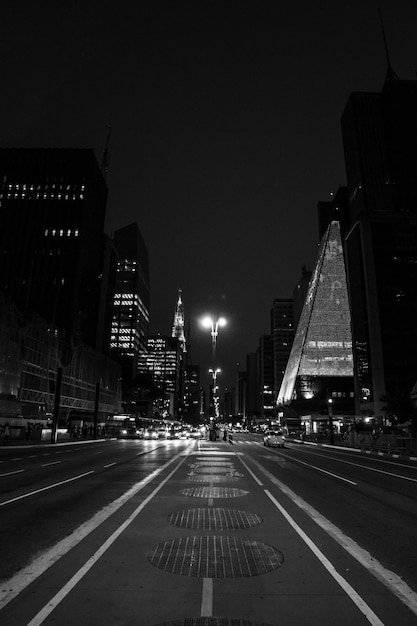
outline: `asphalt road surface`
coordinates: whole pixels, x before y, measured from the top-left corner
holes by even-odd
[[[59,445],[5,447],[0,450],[0,624],[17,626],[43,624],[171,626],[352,625],[364,624],[406,626],[417,623],[417,543],[415,539],[417,512],[417,464],[349,451],[289,443],[284,449],[265,448],[257,435],[235,435],[233,444],[221,441],[90,441]]]

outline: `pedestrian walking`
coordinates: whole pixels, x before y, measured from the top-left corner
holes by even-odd
[[[4,428],[4,432],[3,441],[5,445],[7,444],[10,438],[10,428],[9,423],[6,423]]]

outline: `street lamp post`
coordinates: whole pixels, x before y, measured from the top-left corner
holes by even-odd
[[[217,419],[219,416],[219,406],[218,393],[217,376],[220,372],[221,374],[221,369],[217,368],[218,369],[209,369],[209,373],[213,374],[212,375],[213,381],[212,385],[213,411],[213,417]]]
[[[328,398],[328,416],[330,435],[330,444],[334,446],[334,439],[333,420],[333,409],[332,405],[333,401],[332,398]]]
[[[213,418],[218,418],[219,416],[218,390],[217,381],[217,375],[221,370],[216,367],[216,356],[218,332],[219,328],[225,326],[227,322],[225,318],[221,317],[214,318],[210,316],[207,316],[201,320],[202,326],[211,330],[212,346],[212,368],[209,370],[213,377]]]

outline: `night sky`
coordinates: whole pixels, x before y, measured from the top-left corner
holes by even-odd
[[[110,116],[112,128],[108,177],[109,194],[106,225],[107,233],[136,221],[148,246],[151,272],[151,333],[170,334],[178,288],[182,288],[187,321],[191,323],[191,357],[202,369],[202,383],[207,384],[211,355],[210,333],[197,325],[203,313],[222,314],[230,322],[218,335],[218,365],[223,368],[221,391],[234,384],[237,361],[244,370],[246,354],[257,349],[260,334],[270,333],[270,312],[274,298],[290,298],[304,265],[312,269],[318,247],[317,201],[329,199],[345,179],[340,119],[351,91],[381,91],[387,66],[377,7],[382,8],[392,67],[401,79],[414,79],[417,66],[417,4],[416,0],[336,1],[254,3],[245,10],[235,3],[173,3],[169,9],[132,7],[130,2],[80,1],[66,3],[2,1],[2,33],[0,44],[2,64],[1,147],[92,147],[101,163]]]

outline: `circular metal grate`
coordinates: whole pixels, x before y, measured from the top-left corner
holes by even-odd
[[[250,492],[241,489],[224,487],[194,487],[192,488],[187,488],[181,491],[181,494],[187,496],[191,497],[212,498],[230,498],[241,497],[246,495]]]
[[[268,624],[265,622],[251,622],[246,619],[236,619],[232,617],[197,617],[194,619],[176,619],[172,622],[162,622],[158,624],[154,626],[272,626],[272,624]]]
[[[226,474],[222,475],[208,474],[196,474],[188,476],[188,480],[194,482],[231,482],[236,481],[240,478],[231,475],[230,474],[226,475]]]
[[[239,510],[224,508],[211,508],[200,508],[184,510],[173,513],[168,516],[168,522],[176,526],[183,528],[198,529],[207,531],[236,530],[240,530],[259,525],[263,521],[261,517],[253,513]]]
[[[213,536],[193,536],[171,540],[158,544],[153,551],[148,552],[147,557],[150,563],[160,569],[165,571],[190,577],[223,579],[230,578],[250,577],[267,573],[280,567],[284,560],[283,554],[272,546],[252,540],[244,540],[234,537],[211,535]]]

